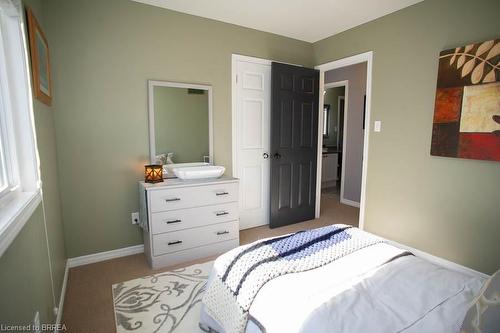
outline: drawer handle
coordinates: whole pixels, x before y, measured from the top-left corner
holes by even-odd
[[[217,191],[216,196],[222,196],[227,195],[230,193],[223,191],[225,192],[218,192]]]
[[[171,199],[165,199],[166,202],[170,202],[179,201],[182,199],[178,198],[173,198]]]
[[[217,232],[217,235],[222,235],[227,234],[230,232],[226,230],[225,231],[221,231]]]
[[[216,216],[222,216],[227,215],[230,213],[226,211],[222,211],[224,212],[220,212],[216,213]]]
[[[168,245],[173,245],[180,244],[183,242],[181,240],[177,240],[179,241],[168,242]]]
[[[166,221],[167,224],[179,223],[182,221],[179,219],[175,220]]]

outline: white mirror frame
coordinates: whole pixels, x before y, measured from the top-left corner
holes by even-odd
[[[154,99],[154,87],[167,87],[180,88],[204,90],[208,92],[209,132],[209,163],[213,163],[213,126],[212,103],[213,103],[212,96],[212,86],[208,85],[173,82],[153,80],[148,80],[148,102],[149,124],[149,134],[150,156],[150,160],[153,165],[156,162],[155,133]]]

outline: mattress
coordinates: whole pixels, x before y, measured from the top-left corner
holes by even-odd
[[[391,260],[401,249],[385,243],[380,243],[358,251],[322,267],[304,272],[284,275],[274,279],[264,285],[255,298],[249,311],[251,320],[247,324],[246,333],[282,333],[371,332],[375,333],[400,332],[457,332],[470,303],[482,286],[485,280],[448,269],[414,256],[403,256]],[[202,304],[200,324],[220,333],[229,333],[205,312]],[[217,272],[212,271],[208,284]]]

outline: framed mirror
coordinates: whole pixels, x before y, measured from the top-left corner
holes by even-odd
[[[213,163],[212,106],[212,87],[208,85],[182,83],[148,80],[148,99],[150,147],[150,161],[154,164],[204,163]]]

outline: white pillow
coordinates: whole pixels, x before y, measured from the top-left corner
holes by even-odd
[[[498,270],[486,281],[481,290],[480,293],[466,314],[459,332],[462,333],[496,333],[500,332],[500,270]]]

